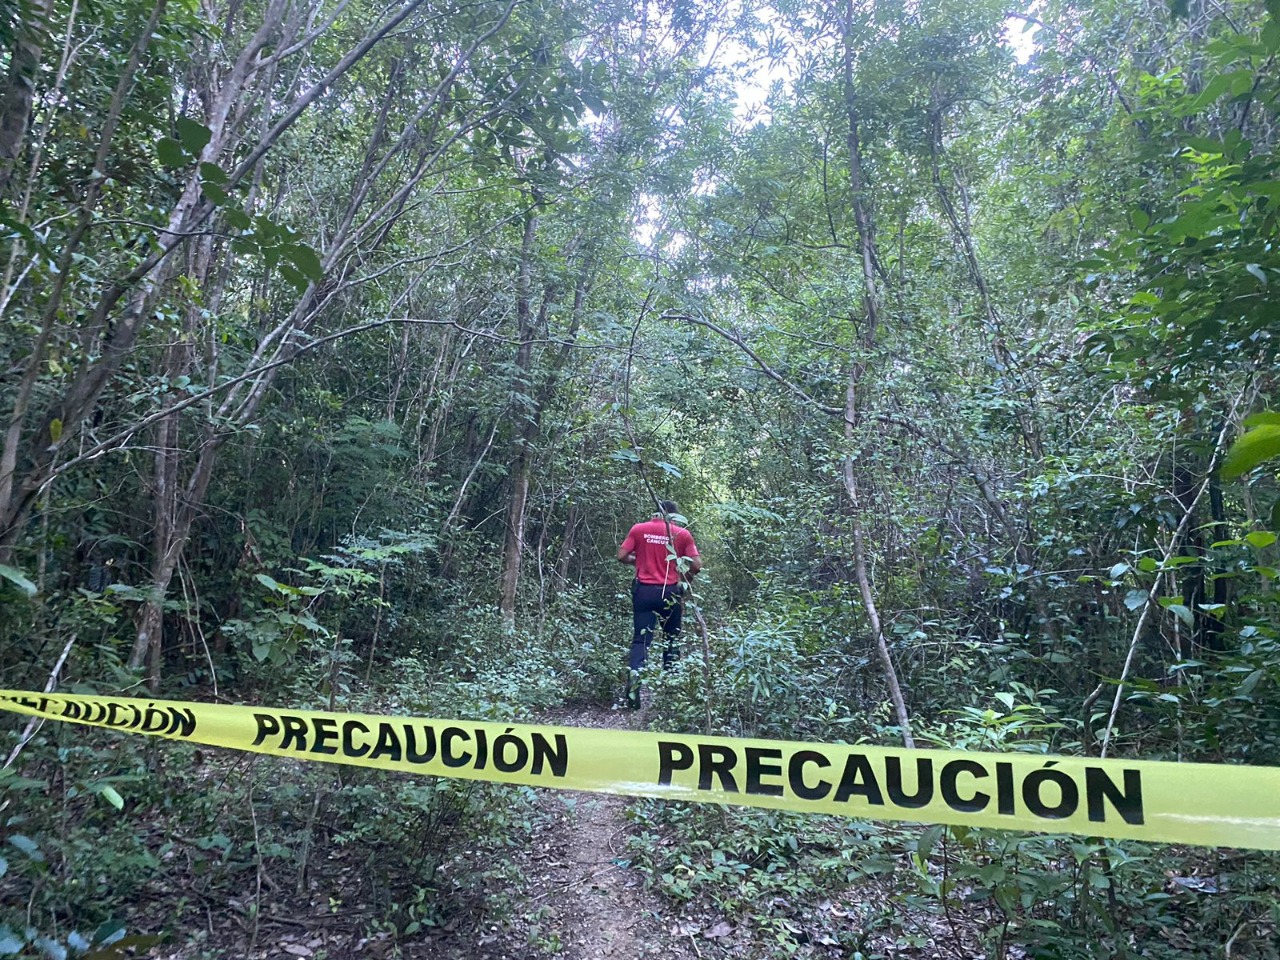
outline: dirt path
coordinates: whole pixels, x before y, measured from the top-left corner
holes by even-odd
[[[693,958],[684,941],[672,935],[673,921],[660,899],[644,888],[643,876],[627,866],[627,843],[626,798],[595,794],[558,794],[547,791],[542,801],[553,808],[556,828],[543,854],[546,871],[543,894],[556,912],[562,955],[571,960],[634,960],[641,957]],[[561,712],[547,718],[547,722],[568,726],[632,729],[639,727],[641,716],[627,712],[589,709]]]

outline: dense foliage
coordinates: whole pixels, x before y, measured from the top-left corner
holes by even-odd
[[[535,718],[566,702],[609,705],[619,693],[630,619],[615,545],[658,496],[679,500],[706,559],[683,663],[649,683],[655,729],[1280,765],[1276,321],[1280,260],[1280,7],[1255,0],[1042,0],[1021,13],[991,0],[736,3],[354,0],[25,0],[0,11],[0,688],[111,692],[495,719]],[[209,909],[231,910],[251,937],[280,904],[347,906],[359,933],[405,949],[430,926],[519,921],[508,899],[524,880],[508,858],[547,813],[530,791],[310,768],[11,721],[0,776],[0,955],[108,957],[161,934],[188,951],[217,950]],[[1273,855],[905,827],[639,802],[627,855],[675,909],[715,909],[755,935],[705,949],[805,956],[1275,957],[1280,911]],[[531,955],[556,948],[531,933]]]

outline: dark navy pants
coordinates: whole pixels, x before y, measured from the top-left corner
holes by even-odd
[[[642,669],[646,663],[649,647],[660,627],[664,636],[663,667],[667,668],[673,665],[680,655],[678,642],[682,619],[681,588],[679,583],[666,585],[641,583],[638,579],[633,581],[632,589],[634,632],[630,656],[630,667],[634,672]]]

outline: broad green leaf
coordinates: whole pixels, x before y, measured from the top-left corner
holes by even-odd
[[[1125,597],[1124,602],[1125,607],[1130,611],[1134,611],[1145,605],[1149,593],[1145,590],[1133,589],[1128,592]]]
[[[1237,691],[1237,695],[1242,696],[1250,696],[1264,675],[1261,669],[1252,671],[1241,683]]]
[[[13,834],[8,838],[10,844],[25,854],[31,859],[37,861],[45,861],[45,854],[40,850],[39,845],[28,837],[21,834]]]
[[[202,162],[199,167],[201,177],[203,181],[220,185],[225,184],[228,180],[228,175],[222,168],[215,164],[207,162]]]
[[[230,198],[226,191],[216,184],[207,181],[203,181],[201,185],[202,195],[216,206],[224,206],[229,202]]]
[[[156,146],[156,156],[160,163],[167,168],[175,169],[183,166],[188,162],[189,158],[179,142],[171,138],[166,137],[159,140]]]
[[[55,444],[59,442],[63,433],[63,420],[56,418],[49,423],[49,430],[51,442]]]
[[[1229,479],[1237,477],[1268,460],[1280,455],[1280,425],[1272,424],[1264,424],[1250,430],[1235,441],[1224,460],[1220,471],[1222,476]]]
[[[301,274],[310,280],[317,281],[323,278],[323,268],[319,257],[313,248],[305,244],[289,244],[285,249],[285,254],[291,261]]]
[[[35,596],[39,589],[17,569],[11,566],[0,564],[0,578],[7,580],[14,585],[29,597]]]
[[[1265,273],[1257,263],[1249,263],[1245,265],[1246,271],[1256,278],[1264,287],[1268,285],[1268,279]]]
[[[193,157],[198,156],[211,139],[211,131],[203,125],[186,117],[179,117],[176,122],[178,137],[186,151]]]
[[[255,575],[255,579],[261,584],[274,592],[284,592],[284,586],[266,574],[260,573]]]
[[[1177,617],[1185,626],[1190,627],[1194,626],[1194,617],[1191,610],[1185,605],[1180,603],[1176,603],[1167,605],[1167,609]]]
[[[1246,535],[1244,539],[1252,546],[1256,548],[1261,549],[1274,544],[1277,540],[1277,535],[1269,531],[1253,531]]]

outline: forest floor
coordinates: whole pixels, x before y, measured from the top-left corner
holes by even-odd
[[[539,800],[551,826],[528,847],[515,853],[528,887],[511,912],[525,919],[525,929],[511,927],[463,935],[447,934],[407,953],[414,958],[445,956],[459,960],[524,960],[551,955],[569,960],[637,960],[648,957],[694,960],[701,955],[689,946],[690,925],[669,914],[659,897],[645,888],[643,875],[627,866],[627,798],[607,795],[541,791]],[[645,713],[585,706],[547,712],[541,722],[560,726],[641,729]]]
[[[628,798],[608,795],[545,790],[536,794],[535,828],[512,839],[508,847],[475,855],[497,868],[487,901],[473,890],[444,923],[407,936],[377,931],[379,910],[358,865],[368,854],[349,846],[336,849],[316,867],[323,877],[307,894],[291,895],[282,883],[256,881],[259,910],[248,909],[251,896],[202,896],[188,904],[188,942],[150,951],[150,960],[288,960],[292,958],[331,960],[636,960],[660,957],[681,960],[774,955],[769,944],[754,942],[764,931],[733,923],[697,902],[677,906],[646,887],[644,874],[630,866]],[[796,920],[813,935],[813,956],[847,956],[827,934],[857,924],[859,915],[889,909],[887,892],[870,881],[856,890],[841,891]],[[870,938],[867,945],[900,957],[937,957],[940,943],[951,941],[950,957],[983,957],[979,943],[984,917],[959,917],[963,930],[943,930],[940,918],[924,913],[900,918],[914,930],[917,949],[901,950],[892,936]],[[646,713],[582,705],[547,711],[537,719],[551,725],[642,730]],[[180,890],[169,888],[155,891],[170,903]]]
[[[691,940],[696,936],[721,936],[728,925],[677,918],[655,893],[645,888],[643,875],[628,865],[626,846],[629,828],[625,797],[546,790],[538,792],[539,827],[504,851],[519,881],[503,892],[502,916],[488,916],[482,907],[467,909],[443,927],[429,927],[407,938],[369,931],[376,909],[363,903],[357,850],[341,849],[316,868],[324,873],[324,888],[343,891],[341,909],[327,908],[318,892],[294,897],[279,883],[258,881],[261,911],[247,909],[248,897],[206,897],[189,919],[194,936],[184,944],[154,948],[146,955],[155,960],[291,960],[298,957],[319,960],[436,960],[642,960],[647,957],[698,960],[703,954]],[[560,708],[539,718],[542,722],[562,726],[641,729],[645,713],[596,707]],[[155,908],[179,894],[167,886],[149,906]]]

